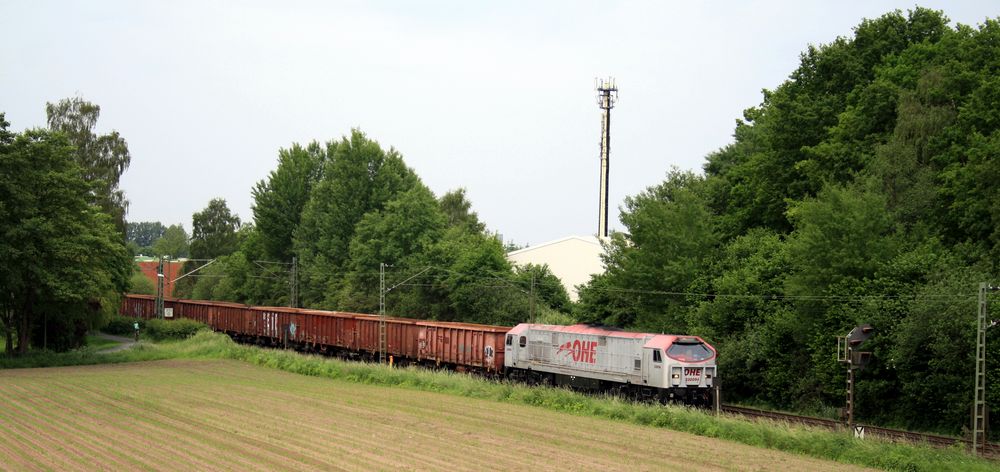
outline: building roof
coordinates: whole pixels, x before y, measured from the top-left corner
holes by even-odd
[[[591,275],[602,273],[604,269],[601,257],[603,249],[598,238],[594,236],[571,236],[511,252],[507,254],[508,260],[515,264],[522,265],[526,264],[547,265],[552,274],[559,278],[567,292],[571,300],[576,301],[578,297],[575,287],[588,281]]]
[[[594,236],[570,236],[528,247],[514,251],[508,252],[508,258],[522,254],[538,250],[549,246],[561,244],[574,240],[593,245],[600,249],[600,240]]]

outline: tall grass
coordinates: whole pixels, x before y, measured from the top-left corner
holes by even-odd
[[[413,368],[391,368],[382,365],[341,361],[323,357],[235,344],[227,336],[201,330],[186,340],[139,345],[128,351],[99,355],[88,349],[61,354],[48,354],[16,359],[13,366],[7,359],[0,360],[0,367],[39,367],[49,365],[75,365],[105,362],[122,362],[177,358],[231,359],[300,374],[373,385],[399,387],[544,408],[552,410],[684,432],[847,463],[890,470],[915,471],[957,471],[998,470],[996,464],[969,456],[961,448],[938,449],[925,445],[896,444],[877,440],[855,440],[847,434],[771,422],[752,422],[682,407],[638,404],[611,397],[587,396],[563,389],[531,387],[505,382],[493,382],[467,375]]]

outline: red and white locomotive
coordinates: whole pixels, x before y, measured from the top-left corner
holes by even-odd
[[[519,324],[507,333],[505,343],[505,366],[510,376],[524,380],[598,391],[611,391],[632,397],[663,402],[674,401],[699,405],[710,405],[712,401],[712,389],[716,371],[716,351],[699,337],[619,331],[579,324],[571,326]]]

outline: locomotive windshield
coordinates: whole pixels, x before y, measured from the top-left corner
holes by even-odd
[[[686,339],[678,339],[668,348],[666,354],[673,359],[684,362],[697,362],[707,360],[713,356],[715,353],[702,342],[696,339],[690,338]]]

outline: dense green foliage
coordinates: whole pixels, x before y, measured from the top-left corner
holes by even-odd
[[[280,149],[277,169],[271,172],[268,179],[258,182],[252,192],[254,200],[254,224],[259,230],[262,259],[274,261],[289,261],[292,256],[293,231],[299,226],[303,210],[310,198],[312,187],[319,181],[327,155],[327,150],[316,141],[305,147],[295,144],[289,149]]]
[[[120,316],[113,316],[101,331],[111,334],[122,336],[132,336],[134,332],[134,323],[139,322],[141,336],[156,341],[187,339],[198,332],[208,328],[205,324],[189,319],[178,319],[174,320],[152,319],[147,320]]]
[[[156,289],[154,282],[147,277],[136,267],[130,279],[130,288],[129,292],[133,294],[155,295]]]
[[[126,231],[125,214],[129,205],[123,191],[119,189],[120,177],[129,166],[131,158],[127,143],[117,130],[105,135],[97,135],[93,132],[100,114],[100,106],[86,101],[79,96],[45,104],[49,130],[61,133],[74,148],[73,154],[81,171],[82,178],[93,186],[89,193],[91,198],[90,203],[95,203],[111,216],[113,222],[123,235]]]
[[[153,254],[153,244],[164,235],[166,229],[161,222],[126,222],[126,240],[135,253],[147,255]]]
[[[167,256],[173,259],[180,258],[185,258],[189,256],[189,250],[188,235],[181,224],[166,226],[159,222],[128,222],[126,226],[126,242],[134,255],[155,256]]]
[[[279,151],[277,169],[254,187],[254,224],[237,232],[238,251],[217,255],[216,262],[198,273],[203,277],[174,293],[195,298],[238,301],[252,304],[289,305],[294,261],[300,295],[299,306],[367,312],[379,311],[380,272],[385,269],[387,313],[412,317],[512,325],[551,308],[569,312],[569,299],[564,289],[545,267],[526,268],[517,272],[505,258],[505,249],[495,237],[487,233],[461,188],[437,199],[394,149],[388,151],[356,129],[347,137],[321,145],[316,142]],[[568,313],[561,317],[550,314],[549,318],[572,322]],[[533,298],[531,277],[537,282]]]
[[[193,226],[190,245],[191,257],[195,259],[210,259],[230,254],[236,250],[238,246],[237,232],[240,228],[240,219],[230,211],[224,199],[217,198],[210,201],[205,209],[193,215]]]
[[[0,316],[6,335],[6,353],[14,354],[13,336],[17,336],[16,352],[23,354],[32,346],[57,350],[73,348],[83,343],[87,329],[99,324],[102,318],[117,310],[120,295],[127,287],[132,264],[122,236],[116,231],[110,215],[102,211],[93,197],[99,186],[87,181],[75,157],[75,149],[62,133],[38,129],[25,131],[16,135],[7,131],[8,124],[0,113],[0,289]]]
[[[146,321],[138,318],[132,318],[116,315],[108,320],[106,325],[101,330],[105,333],[122,336],[130,336],[134,334],[134,323],[139,322],[141,330],[145,325]]]
[[[853,36],[806,49],[796,70],[737,123],[734,142],[709,156],[704,176],[672,171],[663,183],[627,200],[622,217],[625,229],[608,243],[607,273],[592,279],[581,293],[580,318],[642,330],[685,332],[704,336],[718,347],[726,399],[816,412],[844,404],[845,366],[836,361],[836,338],[863,321],[874,325],[878,333],[863,349],[875,352],[872,364],[858,375],[857,417],[864,421],[958,433],[968,422],[973,387],[976,296],[979,282],[995,282],[1000,254],[1000,79],[1000,22],[994,19],[977,26],[950,26],[942,13],[920,8],[905,14],[897,11],[857,25]],[[986,403],[1000,405],[1000,385],[991,374]],[[987,365],[998,365],[1000,349],[990,333]],[[1000,417],[994,416],[990,426],[996,431]]]
[[[210,273],[200,268],[218,258],[227,256],[235,252],[239,248],[241,223],[239,217],[231,212],[224,199],[216,198],[211,200],[206,208],[193,215],[193,227],[189,247],[191,259],[183,265],[182,273],[191,275],[177,282],[174,288],[174,296],[185,298],[191,298],[195,290],[196,281],[203,277],[212,277]],[[161,250],[174,249],[174,244],[169,241],[159,242]]]
[[[151,254],[157,256],[165,256],[172,259],[189,257],[189,250],[188,235],[181,224],[168,226],[164,231],[162,236],[153,242]]]
[[[141,336],[157,341],[185,339],[194,335],[200,331],[209,329],[205,324],[189,319],[163,320],[164,319],[150,319],[145,321],[140,327],[140,332]]]
[[[10,368],[113,363],[174,358],[205,359],[232,359],[299,374],[387,387],[428,391],[529,406],[597,418],[686,432],[766,448],[887,470],[918,471],[962,471],[995,470],[995,465],[985,460],[973,458],[960,449],[935,449],[930,447],[885,442],[875,439],[855,440],[843,433],[765,422],[753,422],[682,407],[631,403],[614,397],[605,398],[580,394],[564,389],[495,382],[463,374],[414,368],[398,369],[382,365],[350,362],[316,356],[306,356],[294,352],[238,345],[222,334],[203,331],[185,340],[155,344],[141,343],[129,350],[98,355],[92,347],[63,354],[37,352],[19,359],[0,359],[0,368]]]

